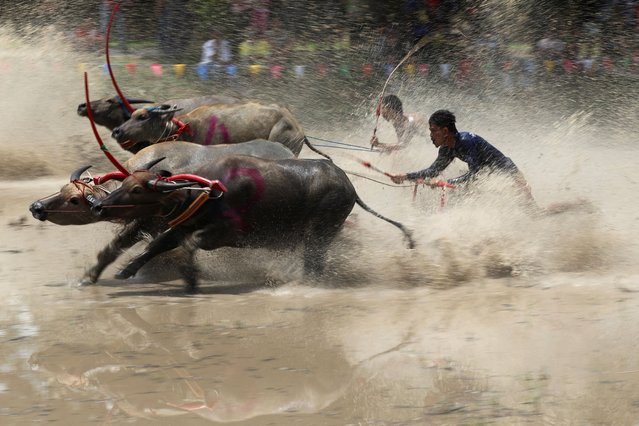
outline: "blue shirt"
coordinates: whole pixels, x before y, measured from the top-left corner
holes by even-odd
[[[511,160],[481,137],[473,133],[467,132],[459,132],[456,136],[456,141],[454,149],[445,146],[441,146],[437,157],[430,167],[419,171],[407,174],[408,180],[415,180],[436,177],[456,158],[468,164],[468,172],[456,178],[449,179],[448,182],[454,184],[467,181],[482,169],[489,169],[489,171],[502,171],[510,173],[514,173],[518,171],[517,167]]]

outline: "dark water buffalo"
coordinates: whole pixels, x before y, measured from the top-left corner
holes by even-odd
[[[94,120],[97,124],[105,127],[112,131],[115,128],[121,125],[131,118],[131,114],[124,103],[119,96],[90,101],[90,105]],[[187,99],[177,99],[165,101],[166,104],[175,105],[185,113],[203,105],[224,104],[230,104],[240,102],[238,98],[227,96],[212,96],[204,96]],[[139,99],[126,99],[131,105],[142,104],[149,104],[144,107],[152,107],[155,102]],[[88,117],[87,106],[85,102],[78,105],[77,112],[80,117]]]
[[[309,144],[300,125],[287,108],[276,104],[264,104],[250,101],[241,103],[209,105],[200,107],[186,113],[182,112],[176,117],[176,113],[180,109],[175,105],[166,104],[153,108],[142,108],[134,111],[130,119],[113,130],[112,137],[125,149],[135,153],[141,144],[150,143],[176,138],[203,145],[212,145],[224,143],[231,144],[259,138],[281,143],[288,148],[297,156],[301,150],[304,143]],[[182,128],[173,121],[174,116],[181,122],[188,124],[188,128]]]
[[[304,271],[308,274],[318,274],[323,270],[327,249],[356,203],[365,209],[399,227],[413,246],[410,234],[401,224],[382,217],[368,208],[360,199],[344,171],[328,160],[268,160],[245,156],[233,155],[224,157],[195,171],[196,176],[162,176],[150,171],[136,172],[124,180],[121,187],[94,205],[94,211],[102,218],[115,217],[131,219],[154,217],[163,217],[170,221],[171,227],[152,241],[143,253],[126,266],[118,276],[123,279],[132,276],[147,262],[158,254],[180,247],[184,248],[185,264],[180,268],[190,293],[197,290],[197,274],[193,259],[196,248],[212,250],[222,247],[292,248],[301,242],[304,248]],[[200,182],[213,188],[199,207],[195,208],[203,192],[192,190]]]
[[[165,158],[163,165],[177,171],[186,173],[221,156],[231,153],[249,155],[275,159],[294,158],[292,152],[282,145],[263,140],[256,140],[234,145],[223,145],[207,147],[183,142],[169,142],[148,147],[132,157],[123,165],[129,170],[136,170],[159,158]],[[33,202],[29,208],[34,218],[62,225],[83,225],[103,220],[90,211],[92,206],[121,185],[119,180],[110,180],[101,184],[94,184],[91,178],[81,179],[81,175],[88,167],[84,167],[72,173],[68,184],[64,185],[59,192]],[[95,282],[106,267],[117,259],[122,250],[130,247],[142,239],[144,233],[154,235],[166,227],[165,222],[152,219],[126,221],[124,226],[107,246],[99,252],[97,263],[86,272],[83,280],[87,282]]]

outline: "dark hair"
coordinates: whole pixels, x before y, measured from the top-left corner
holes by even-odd
[[[386,95],[382,100],[382,105],[387,108],[401,115],[403,114],[403,108],[401,100],[395,95],[390,94],[392,95]]]
[[[447,128],[454,133],[458,133],[456,126],[456,119],[455,115],[451,112],[447,110],[437,110],[431,115],[429,119],[429,123],[435,124],[439,127],[443,127]]]

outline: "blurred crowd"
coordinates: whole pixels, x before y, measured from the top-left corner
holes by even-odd
[[[579,1],[568,19],[559,15],[540,16],[536,28],[525,28],[526,22],[516,21],[517,11],[509,11],[505,3],[486,0],[403,0],[400,9],[374,10],[375,2],[338,0],[329,0],[318,5],[272,0],[241,0],[216,2],[227,19],[217,26],[215,22],[207,23],[205,31],[172,33],[164,30],[177,19],[188,20],[190,13],[187,0],[155,1],[155,14],[161,22],[158,42],[160,51],[173,58],[185,46],[196,46],[200,50],[198,74],[226,72],[230,65],[240,70],[257,65],[274,70],[296,64],[317,67],[345,66],[368,75],[388,73],[418,41],[425,44],[406,64],[404,71],[416,74],[436,74],[462,81],[500,72],[511,75],[510,82],[523,81],[531,75],[577,74],[616,71],[639,73],[639,0],[592,0],[583,2],[588,7],[579,8]],[[109,13],[115,2],[104,0],[100,7],[100,26],[92,31],[80,25],[76,32],[77,40],[93,44],[101,42],[106,29]],[[114,40],[121,51],[128,51],[128,41],[124,20],[120,18],[114,26]],[[299,17],[305,13],[309,19],[300,21]],[[495,13],[502,6],[503,12]]]

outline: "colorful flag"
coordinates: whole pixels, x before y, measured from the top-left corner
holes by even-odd
[[[175,75],[179,78],[183,77],[185,70],[186,64],[174,64],[173,67]]]
[[[153,74],[159,77],[161,77],[163,74],[163,68],[161,64],[154,63],[156,64],[150,64],[150,69]]]

